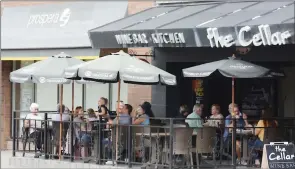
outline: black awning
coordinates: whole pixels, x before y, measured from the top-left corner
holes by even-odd
[[[103,26],[90,30],[89,35],[94,48],[107,48],[130,47],[178,47],[215,46],[210,44],[210,40],[207,36],[209,31],[214,28],[220,36],[214,38],[223,38],[229,34],[235,42],[230,45],[242,45],[245,43],[239,43],[238,36],[241,27],[244,34],[243,40],[249,41],[262,27],[270,32],[270,41],[272,33],[285,33],[285,43],[276,41],[275,37],[274,43],[264,43],[259,45],[269,45],[294,43],[294,0],[290,1],[276,2],[264,2],[260,1],[254,2],[239,2],[223,3],[223,2],[207,4],[203,4],[163,6],[154,7]],[[259,39],[262,41],[268,40],[266,39]],[[244,29],[249,29],[250,26],[250,30],[244,31]],[[258,36],[266,36],[264,35],[255,35]]]

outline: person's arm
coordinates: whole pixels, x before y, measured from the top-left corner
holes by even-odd
[[[219,119],[218,118],[214,124],[217,125],[214,127],[220,127],[223,123],[223,116],[220,116],[218,117]]]
[[[255,128],[255,132],[254,133],[256,136],[259,135],[262,130],[263,126],[264,128],[263,120],[259,120],[259,121],[256,127]]]
[[[27,119],[25,121],[24,127],[26,128],[30,127],[30,121],[31,120]]]
[[[229,127],[229,126],[231,123],[231,121],[229,117],[226,117],[225,122],[225,126],[228,127]]]
[[[24,128],[29,128],[30,126],[30,115],[27,115],[25,118],[24,124]]]
[[[202,120],[201,118],[197,118],[199,119],[195,119],[197,120],[196,123],[196,127],[198,128],[202,128],[203,127]]]
[[[137,118],[133,119],[133,120],[132,124],[137,125],[138,125],[144,122],[145,120],[145,118],[144,117],[141,117]]]

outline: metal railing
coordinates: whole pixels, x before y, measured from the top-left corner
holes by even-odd
[[[222,166],[235,168],[240,165],[249,166],[254,165],[253,160],[260,151],[252,148],[249,143],[254,139],[257,139],[254,134],[257,127],[244,127],[243,131],[237,120],[233,120],[233,125],[226,128],[223,121],[215,127],[209,126],[200,126],[192,128],[188,126],[186,122],[190,123],[189,120],[196,121],[201,119],[189,119],[163,118],[157,119],[158,123],[153,124],[155,120],[150,118],[151,125],[131,125],[132,118],[129,125],[111,125],[105,121],[80,120],[72,116],[70,121],[66,121],[62,122],[62,138],[61,146],[62,148],[60,157],[65,160],[89,162],[99,164],[120,164],[127,165],[130,169],[134,166],[150,166],[174,168],[178,168],[218,167]],[[59,153],[58,148],[60,147],[59,138],[61,128],[59,122],[48,119],[48,113],[44,113],[44,120],[34,120],[35,124],[30,127],[17,127],[20,123],[24,124],[24,118],[17,118],[15,111],[13,114],[13,157],[18,152],[22,152],[24,157],[26,152],[34,152],[36,157],[45,156],[45,160],[51,158],[59,159]],[[270,141],[294,141],[293,133],[294,125],[285,126],[287,120],[294,124],[294,119],[288,118],[276,118],[279,124],[277,128],[264,127],[264,138]],[[273,134],[272,129],[279,131],[280,135],[277,135],[274,139],[271,135]],[[252,120],[248,120],[250,124]],[[251,130],[252,134],[248,134]],[[235,140],[239,140],[239,146],[237,141]]]

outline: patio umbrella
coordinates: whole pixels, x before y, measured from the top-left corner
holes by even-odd
[[[64,78],[63,74],[66,67],[68,67],[79,64],[83,63],[83,61],[72,57],[62,52],[62,53],[53,56],[46,59],[27,66],[19,69],[10,73],[10,80],[11,82],[20,83],[49,83],[56,84],[60,85],[61,90],[60,95],[60,105],[62,108],[63,93],[63,84],[68,84],[72,82],[71,80]],[[61,154],[61,147],[62,123],[60,123],[60,138],[59,143],[60,147],[59,150],[59,158]],[[73,109],[74,100],[74,83],[72,83],[72,111],[74,108]],[[83,84],[88,82],[84,80],[85,81],[81,81],[77,82]],[[62,119],[62,109],[61,107],[60,109],[60,115]]]
[[[79,80],[81,79],[93,81],[110,83],[114,83],[118,82],[118,100],[120,100],[120,88],[121,80],[127,83],[147,85],[159,84],[170,85],[176,85],[176,77],[173,75],[152,65],[134,57],[132,57],[128,54],[122,51],[117,52],[119,53],[113,53],[95,60],[83,63],[82,64],[66,68],[64,76],[69,79]],[[115,139],[118,140],[118,131]],[[119,107],[119,101],[117,106]]]
[[[192,77],[196,78],[201,77],[207,77],[211,75],[212,73],[216,72],[220,72],[223,76],[232,78],[232,106],[234,103],[234,98],[235,100],[234,93],[234,87],[235,89],[234,80],[236,78],[252,78],[269,77],[284,76],[284,74],[279,72],[275,72],[267,68],[247,62],[237,58],[233,55],[233,56],[226,59],[221,60],[200,65],[188,68],[182,70],[184,78],[185,77]],[[235,150],[233,147],[233,154]],[[231,107],[234,109],[234,106]]]
[[[131,56],[127,54],[122,51],[111,54],[98,59],[80,64],[75,66],[69,67],[65,69],[65,78],[77,80],[83,79],[86,80],[102,82],[110,83],[114,83],[118,82],[122,80],[126,83],[139,84],[148,85],[155,84],[176,85],[176,78],[175,76],[156,67],[141,60]]]

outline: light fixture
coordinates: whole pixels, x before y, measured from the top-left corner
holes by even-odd
[[[236,47],[236,52],[241,55],[245,55],[251,51],[251,47]]]

